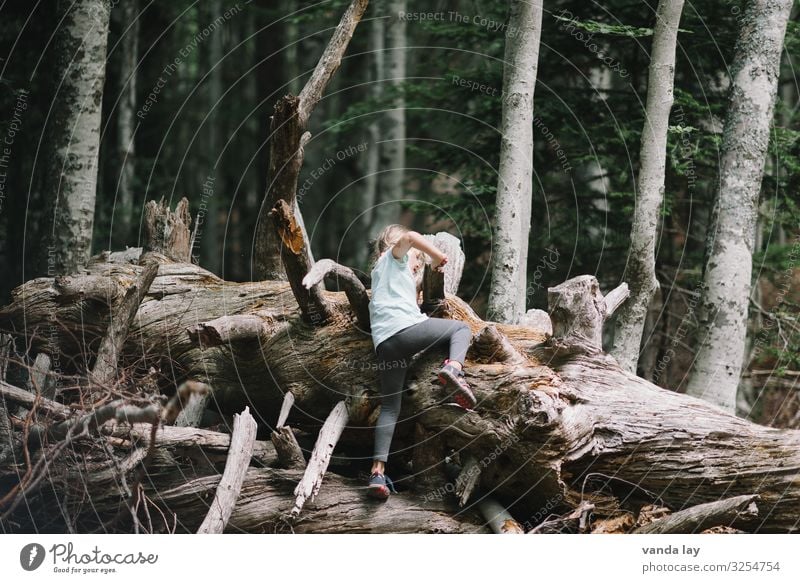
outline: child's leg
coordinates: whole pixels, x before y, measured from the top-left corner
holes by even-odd
[[[404,355],[393,349],[393,337],[388,339],[380,346],[378,362],[382,369],[379,370],[381,395],[381,411],[375,428],[374,461],[386,462],[388,457],[391,442],[400,410],[407,363]]]
[[[395,346],[400,347],[404,353],[412,355],[425,349],[445,343],[449,343],[449,359],[463,364],[472,336],[469,326],[462,321],[436,318],[428,318],[428,319],[403,330],[392,337]]]

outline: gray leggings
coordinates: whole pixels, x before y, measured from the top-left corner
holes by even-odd
[[[408,365],[412,356],[428,348],[449,342],[449,358],[463,364],[472,335],[469,326],[461,321],[436,318],[427,319],[402,330],[379,344],[377,350],[381,389],[381,412],[376,425],[375,434],[374,460],[386,462],[388,457],[390,445],[401,406],[401,399]]]

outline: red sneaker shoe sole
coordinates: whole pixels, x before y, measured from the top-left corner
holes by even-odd
[[[368,495],[374,498],[384,500],[388,499],[390,495],[390,491],[388,487],[384,485],[370,485],[368,489]]]
[[[458,405],[465,409],[471,410],[476,406],[477,402],[473,395],[469,394],[459,383],[447,376],[442,374],[438,374],[438,379],[441,384],[446,387],[450,385],[456,389],[453,399]]]

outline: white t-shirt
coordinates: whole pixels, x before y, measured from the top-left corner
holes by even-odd
[[[407,253],[401,261],[394,257],[390,248],[381,255],[371,273],[371,296],[369,307],[372,338],[375,349],[382,342],[407,327],[425,320],[429,317],[421,312],[417,302],[416,283],[408,266],[409,258]]]

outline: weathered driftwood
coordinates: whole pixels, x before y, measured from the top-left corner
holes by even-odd
[[[230,450],[231,434],[190,427],[161,426],[155,434],[154,447],[170,452],[175,456],[191,458],[196,462],[201,460],[206,463],[224,462]],[[132,424],[112,423],[101,428],[101,433],[114,441],[115,446],[123,449],[135,447],[147,448],[151,439],[151,425],[136,423]],[[252,460],[265,468],[276,463],[277,457],[271,442],[257,441],[253,445]]]
[[[623,283],[605,297],[601,293],[597,279],[593,276],[586,275],[573,278],[557,286],[548,289],[548,306],[552,322],[553,336],[562,339],[579,341],[598,348],[602,347],[602,329],[606,320],[629,295],[628,285]]]
[[[116,376],[119,356],[131,325],[137,313],[141,303],[156,276],[158,269],[158,262],[154,261],[147,261],[142,270],[134,282],[126,291],[119,304],[112,309],[111,321],[98,349],[96,361],[91,373],[91,380],[97,385],[102,387],[112,382]]]
[[[191,220],[188,200],[184,197],[178,203],[173,212],[163,199],[158,203],[150,201],[145,205],[144,220],[145,244],[145,251],[162,254],[174,261],[189,262],[191,258],[191,250],[194,242],[190,232]]]
[[[518,351],[507,337],[498,330],[496,325],[487,325],[474,336],[472,343],[470,347],[468,357],[476,362],[487,363],[504,363],[509,365],[522,364],[527,362],[528,358]]]
[[[423,312],[432,317],[441,317],[445,316],[443,311],[446,305],[445,299],[444,282],[444,273],[436,271],[431,268],[430,264],[426,264],[424,268],[422,282],[422,291],[423,299],[421,309]]]
[[[5,398],[4,393],[0,392],[0,466],[4,465],[12,457],[14,444],[13,439],[13,434],[9,417],[9,409]],[[4,334],[0,334],[0,383],[5,383],[7,366],[13,344],[13,340],[11,336]]]
[[[4,381],[0,380],[0,397],[8,407],[8,403],[14,403],[29,409],[33,408],[35,401],[38,410],[54,419],[64,420],[69,418],[74,414],[69,408],[60,403],[41,397],[37,400],[37,395],[25,390],[9,384]]]
[[[635,529],[633,533],[642,534],[696,533],[715,526],[725,526],[739,528],[744,525],[752,525],[758,522],[759,513],[757,505],[758,495],[743,495],[697,505],[677,512]]]
[[[529,309],[526,313],[521,316],[519,325],[543,332],[548,335],[553,335],[552,324],[549,314],[543,310],[537,309]]]
[[[306,469],[306,464],[302,451],[294,433],[291,428],[285,425],[294,401],[294,396],[291,392],[287,392],[284,397],[275,430],[271,433],[271,440],[277,453],[279,462],[282,467],[289,469]]]
[[[285,425],[287,421],[293,405],[294,405],[295,399],[294,395],[290,392],[287,392],[284,396],[280,411],[278,417],[276,425],[276,429],[280,429]]]
[[[348,421],[348,415],[346,403],[342,400],[334,408],[328,416],[319,434],[315,445],[302,478],[295,489],[295,502],[291,512],[292,516],[297,516],[301,512],[306,501],[315,497],[319,492],[334,449]]]
[[[246,406],[242,413],[234,416],[234,424],[230,442],[230,450],[226,463],[224,472],[217,488],[215,496],[207,515],[198,530],[198,534],[222,533],[226,526],[235,506],[240,493],[243,481],[249,466],[256,438],[257,424]]]
[[[279,236],[282,262],[287,279],[303,316],[310,322],[314,324],[322,324],[330,320],[332,316],[331,309],[322,294],[322,287],[318,284],[306,287],[303,282],[312,265],[308,255],[308,243],[289,205],[283,200],[278,200],[270,213],[275,229]]]
[[[79,276],[67,275],[54,278],[54,284],[64,302],[70,302],[80,300],[93,300],[101,302],[107,305],[113,305],[122,294],[122,290],[116,282],[101,276],[83,275]]]
[[[481,471],[479,463],[473,456],[466,454],[460,471],[455,481],[455,492],[460,507],[464,507],[469,500],[478,485]]]
[[[310,138],[310,133],[306,131],[310,116],[340,64],[355,29],[367,7],[368,0],[353,0],[341,19],[310,78],[298,96],[286,95],[276,103],[270,126],[270,156],[267,191],[263,206],[265,213],[272,209],[282,199],[297,217],[298,229],[302,232],[302,222],[296,202],[297,183],[304,156],[303,148]],[[264,217],[257,224],[254,250],[255,278],[263,280],[279,280],[285,277],[278,234],[275,230],[271,221]],[[307,254],[304,259],[310,264],[314,264],[312,258]],[[308,253],[307,245],[302,251]]]
[[[40,352],[36,357],[29,374],[29,390],[32,392],[40,392],[44,397],[53,400],[55,396],[56,385],[54,381],[49,375],[51,360],[49,356],[44,352]]]
[[[465,261],[465,255],[458,238],[447,232],[438,232],[433,235],[425,235],[434,245],[448,257],[448,261],[444,267],[443,289],[445,293],[455,295],[458,289],[463,272]]]
[[[202,423],[204,413],[210,399],[211,393],[210,387],[203,383],[199,383],[195,381],[186,381],[177,391],[178,398],[184,400],[181,404],[181,410],[177,415],[175,419],[175,425],[183,427],[200,427]]]
[[[428,432],[440,435],[446,446],[488,462],[482,470],[480,489],[503,504],[512,504],[516,518],[524,523],[549,501],[558,501],[554,512],[563,513],[585,501],[595,504],[596,515],[613,515],[622,504],[631,504],[631,483],[639,497],[677,508],[744,494],[758,494],[761,520],[751,530],[784,532],[797,530],[800,513],[800,486],[794,478],[800,463],[800,432],[766,428],[726,414],[700,400],[666,390],[620,370],[615,361],[595,347],[580,345],[580,338],[549,338],[528,327],[493,324],[527,361],[515,365],[467,360],[465,371],[480,404],[474,414],[441,403],[440,390],[432,380],[443,355],[434,349],[414,360],[409,371],[401,418],[393,445],[398,463],[408,460],[414,441],[413,428],[402,420],[411,418]],[[361,429],[375,423],[379,382],[371,339],[354,328],[349,303],[342,293],[323,292],[337,316],[321,329],[304,323],[287,282],[229,283],[194,265],[163,263],[135,320],[124,353],[140,357],[143,345],[149,355],[169,354],[169,365],[186,377],[210,382],[215,403],[223,413],[241,410],[247,403],[265,419],[274,419],[288,390],[295,396],[294,426],[314,430],[338,401],[347,399],[349,420],[340,444],[363,456],[371,434]],[[81,301],[62,302],[50,279],[40,277],[13,291],[13,304],[0,310],[0,325],[25,338],[25,328],[60,331],[53,339],[29,338],[34,353],[49,345],[65,354],[81,355],[87,348],[78,338],[94,343],[104,332],[107,312],[83,310]],[[264,337],[230,345],[202,349],[185,334],[188,328],[226,315],[256,315],[273,324]],[[124,287],[136,278],[142,267],[128,264],[92,264],[89,274],[106,276]],[[447,295],[448,311],[477,332],[488,326],[459,298]]]
[[[355,314],[359,329],[368,334],[370,330],[369,309],[369,297],[364,285],[350,268],[341,265],[329,259],[321,259],[314,264],[302,280],[302,284],[308,291],[321,282],[327,275],[336,277],[344,291]]]
[[[453,516],[457,509],[442,502],[428,501],[410,494],[395,495],[383,504],[366,498],[362,481],[344,478],[332,473],[326,477],[326,486],[313,501],[307,503],[302,516],[294,521],[286,519],[294,501],[293,489],[302,475],[302,471],[265,468],[249,468],[244,478],[238,500],[226,527],[226,532],[270,533],[277,532],[318,533],[487,533],[481,518],[468,512]],[[170,455],[160,455],[153,460],[150,479],[145,483],[145,491],[153,506],[149,511],[156,532],[165,532],[174,527],[176,532],[196,532],[221,479],[218,472],[206,467],[181,465],[181,479],[170,478],[180,460]],[[78,493],[91,498],[93,513],[84,507],[78,525],[91,525],[91,520],[115,510],[125,494],[118,476],[120,470],[110,466],[105,470],[98,469],[89,476],[76,472],[66,478]],[[58,508],[55,503],[51,506],[39,506],[33,510],[33,524],[46,533],[47,515]],[[70,513],[79,501],[70,499],[63,510]],[[129,462],[119,467],[129,473],[135,457]]]

